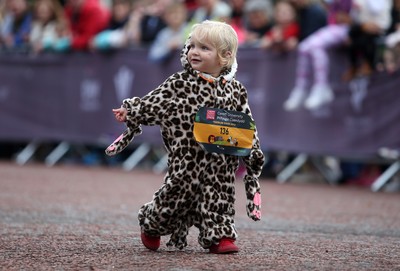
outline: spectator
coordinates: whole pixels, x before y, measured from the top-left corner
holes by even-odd
[[[385,70],[389,73],[393,73],[399,69],[400,61],[400,0],[393,0],[393,5],[391,13],[391,25],[388,31],[387,36],[385,40],[385,48],[383,56]]]
[[[5,7],[5,13],[3,21],[1,25],[0,38],[0,43],[2,48],[6,49],[27,50],[29,43],[29,34],[31,29],[32,17],[31,11],[30,11],[27,0],[6,0]]]
[[[243,19],[245,11],[244,13],[244,11],[246,0],[229,0],[228,2],[231,7],[230,21],[231,23],[232,24],[240,26],[244,24]]]
[[[327,15],[324,9],[321,4],[311,0],[290,0],[294,5],[297,9],[298,21],[300,29],[299,41],[305,40],[304,39],[319,29],[327,24]]]
[[[198,7],[195,11],[192,17],[191,24],[199,23],[205,20],[210,20],[225,21],[223,22],[229,21],[230,16],[232,11],[231,7],[223,0],[197,0]]]
[[[187,21],[188,11],[186,7],[183,3],[179,2],[174,2],[166,8],[163,17],[167,25],[164,29],[159,32],[155,40],[151,46],[149,53],[149,59],[154,62],[159,62],[167,60],[176,50],[182,48],[189,32],[188,27]]]
[[[133,43],[138,44],[142,46],[150,46],[155,39],[157,35],[166,25],[163,19],[162,20],[162,15],[166,7],[172,0],[146,0],[135,10],[134,17],[130,25],[130,29],[136,33],[136,36],[131,39]]]
[[[327,4],[327,8],[329,20],[329,24],[310,35],[299,44],[298,49],[298,58],[297,63],[295,85],[288,98],[284,104],[284,108],[288,111],[292,111],[297,109],[304,103],[305,107],[310,110],[318,108],[324,104],[331,102],[335,97],[328,81],[329,69],[330,66],[329,61],[328,49],[340,46],[345,44],[348,38],[349,25],[351,20],[350,13],[352,6],[352,0],[330,0]],[[307,90],[309,78],[311,73],[312,66],[314,81],[309,94]]]
[[[106,28],[110,19],[110,15],[108,9],[100,5],[97,0],[67,0],[65,8],[65,13],[71,29],[72,38],[67,41],[58,43],[55,48],[58,50],[64,50],[71,47],[74,50],[85,50],[89,48],[89,43],[95,35]]]
[[[237,34],[238,38],[238,42],[240,46],[241,45],[245,42],[245,34],[244,19],[243,21],[245,2],[247,0],[229,0],[227,3],[230,5],[231,9],[231,13],[228,20],[226,22],[231,25]]]
[[[130,17],[130,13],[132,12],[132,1],[130,0],[114,0],[112,1],[111,12],[111,18],[108,25],[108,29],[110,30],[114,30],[123,28],[127,23],[128,22]]]
[[[283,52],[290,51],[297,47],[299,31],[299,26],[296,20],[296,11],[294,7],[291,3],[286,0],[281,0],[276,3],[274,11],[274,24],[270,31],[262,38],[261,42],[260,47],[264,49],[273,49],[274,51]]]
[[[268,0],[247,0],[245,6],[244,25],[245,23],[246,36],[244,45],[249,46],[259,46],[260,41],[263,36],[271,29],[272,25],[273,8],[271,2]]]
[[[101,50],[105,50],[121,48],[127,46],[128,42],[128,28],[130,17],[132,10],[132,4],[131,0],[113,0],[111,10],[111,19],[107,28],[107,29],[101,32],[94,37],[89,46],[93,49]]]
[[[190,19],[196,9],[198,8],[197,0],[183,0],[188,11],[188,16]]]
[[[0,25],[2,25],[4,19],[5,13],[5,9],[6,9],[5,5],[5,1],[4,0],[0,0]]]
[[[60,3],[56,0],[37,0],[34,5],[34,17],[30,34],[30,45],[32,50],[37,53],[43,50],[51,50],[54,44],[56,44],[59,39],[69,36],[69,31],[64,14],[63,8]]]
[[[377,41],[387,30],[390,26],[391,21],[390,14],[392,6],[392,0],[382,0],[378,2],[374,0],[353,0],[352,18],[353,22],[350,30],[349,31],[350,44],[349,48],[350,68],[345,74],[344,79],[348,81],[352,79],[356,76],[368,76],[376,69],[377,51]]]

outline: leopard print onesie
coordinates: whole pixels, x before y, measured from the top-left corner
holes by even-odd
[[[200,73],[192,69],[187,58],[190,43],[186,43],[181,55],[181,61],[184,69],[167,78],[160,86],[141,98],[136,97],[124,100],[122,106],[128,110],[126,124],[128,128],[105,152],[109,155],[113,155],[123,150],[135,136],[141,134],[141,125],[156,125],[160,126],[163,141],[168,154],[168,169],[162,186],[155,193],[151,202],[144,204],[141,208],[138,215],[139,223],[142,231],[151,236],[159,236],[170,235],[170,239],[167,245],[181,249],[187,246],[187,237],[189,229],[193,225],[199,229],[198,242],[204,248],[208,248],[219,241],[222,237],[236,239],[237,235],[234,222],[235,183],[235,173],[239,164],[239,158],[235,156],[205,152],[196,141],[193,134],[194,119],[197,111],[200,107],[212,107],[243,112],[251,116],[246,90],[242,84],[234,78],[237,67],[236,61],[231,68],[224,70],[218,78],[214,78],[209,75]],[[255,132],[250,156],[242,157],[247,169],[247,173],[244,178],[247,202],[246,206],[247,214],[252,220],[260,220],[260,186],[258,180],[264,164],[264,156],[259,143],[257,132]]]

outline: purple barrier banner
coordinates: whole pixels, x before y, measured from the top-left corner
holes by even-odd
[[[106,53],[76,53],[61,55],[52,54],[36,56],[16,55],[0,55],[0,141],[67,141],[74,143],[108,144],[124,130],[124,125],[115,121],[111,109],[119,107],[123,99],[134,96],[143,96],[163,82],[168,76],[181,69],[178,52],[170,62],[162,65],[150,63],[147,59],[147,50],[137,49]],[[296,62],[296,53],[281,55],[254,49],[240,49],[238,56],[239,67],[237,77],[247,88],[251,105],[262,145],[265,150],[279,150],[313,154],[368,158],[374,157],[380,147],[400,148],[400,98],[398,87],[400,83],[399,73],[393,75],[381,74],[373,75],[368,82],[364,80],[355,81],[350,84],[342,82],[340,78],[347,66],[345,55],[339,51],[331,52],[332,56],[330,79],[336,96],[332,103],[312,112],[303,108],[294,112],[285,112],[282,106],[293,86]],[[162,144],[159,127],[145,127],[144,134],[134,139],[137,143],[148,142],[157,145]]]

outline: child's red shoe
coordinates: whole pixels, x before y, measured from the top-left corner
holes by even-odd
[[[149,249],[155,251],[160,247],[160,239],[162,239],[158,236],[159,237],[150,236],[142,232],[141,235],[141,240],[144,246]]]
[[[235,240],[230,238],[222,238],[219,243],[218,245],[213,245],[209,248],[209,252],[211,253],[218,254],[225,254],[236,253],[240,250],[239,249],[234,243]]]

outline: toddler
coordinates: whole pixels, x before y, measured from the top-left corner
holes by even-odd
[[[235,77],[237,68],[236,57],[238,45],[237,35],[231,26],[225,23],[207,20],[194,26],[181,54],[181,60],[184,70],[172,75],[157,88],[141,98],[137,97],[124,100],[121,108],[112,110],[117,120],[126,122],[127,130],[105,151],[109,155],[113,155],[123,150],[135,136],[141,134],[141,125],[159,125],[168,156],[168,168],[163,184],[153,197],[152,201],[141,206],[138,217],[141,230],[141,240],[145,247],[151,250],[157,250],[160,245],[160,236],[171,235],[167,245],[183,249],[187,244],[187,237],[190,227],[194,226],[199,229],[198,241],[200,245],[211,253],[235,253],[239,250],[235,243],[237,236],[234,220],[235,210],[235,172],[239,166],[239,154],[246,165],[247,173],[244,178],[247,201],[246,207],[248,217],[256,221],[260,219],[260,207],[261,201],[259,179],[264,162],[264,157],[252,117],[246,89]],[[234,115],[232,124],[236,120],[241,128],[248,118],[251,124],[244,138],[235,137],[235,127],[212,125],[213,121],[229,122]],[[248,142],[248,149],[241,147],[242,142]],[[210,131],[217,126],[217,130]]]

